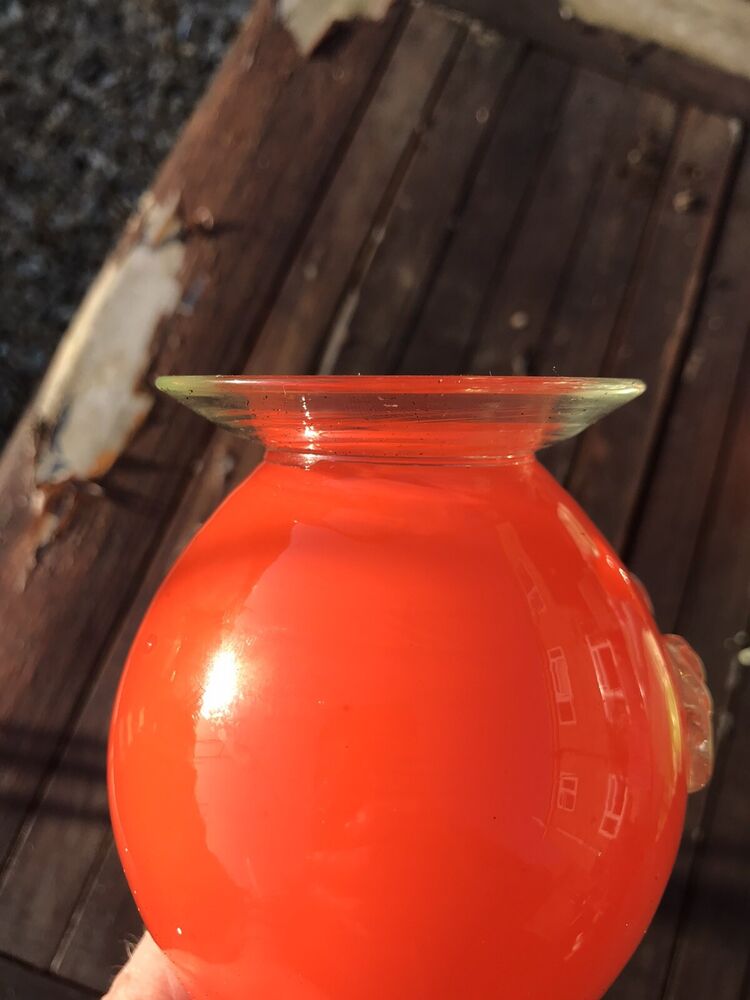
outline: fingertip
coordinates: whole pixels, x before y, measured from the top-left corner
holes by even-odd
[[[141,939],[127,962],[117,976],[103,1000],[171,1000],[191,1000],[178,978],[173,966],[147,932]]]

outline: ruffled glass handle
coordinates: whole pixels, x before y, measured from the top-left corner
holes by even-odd
[[[714,752],[712,723],[713,705],[711,695],[707,686],[704,666],[698,655],[684,639],[676,635],[664,635],[664,644],[672,665],[676,688],[684,713],[688,768],[687,783],[689,792],[698,791],[708,783],[713,770]]]
[[[669,657],[675,689],[683,710],[688,767],[687,784],[689,792],[696,792],[706,786],[711,777],[714,763],[713,716],[713,701],[706,682],[706,673],[702,660],[684,638],[673,634],[667,634],[662,637],[665,650]],[[632,572],[630,576],[653,616],[654,608],[648,592],[640,579]]]

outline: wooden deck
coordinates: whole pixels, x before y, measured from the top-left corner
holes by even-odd
[[[641,88],[660,80],[635,60],[609,64],[589,39],[574,45],[532,25],[506,36],[424,4],[397,7],[385,23],[343,30],[310,61],[297,57],[280,25],[256,24],[245,31],[157,187],[191,154],[208,158],[200,178],[183,192],[188,210],[211,197],[214,231],[186,236],[186,268],[201,291],[164,323],[152,371],[507,373],[639,376],[648,382],[648,394],[573,442],[545,452],[544,460],[589,512],[651,591],[661,628],[685,634],[705,659],[718,713],[718,766],[708,792],[692,798],[679,861],[660,910],[640,949],[609,994],[610,1000],[750,1000],[750,685],[736,655],[747,644],[750,582],[750,156],[743,123],[726,112],[743,110],[747,89],[718,90],[692,66],[661,92]],[[97,488],[54,500],[64,511],[61,527],[28,555],[34,521],[30,422],[22,426],[0,465],[4,554],[0,574],[0,659],[5,673],[0,708],[0,1000],[80,1000],[105,989],[141,929],[111,842],[103,777],[108,714],[129,641],[163,574],[197,527],[258,459],[258,447],[235,440],[159,399],[145,424]],[[242,128],[228,149],[196,148],[213,108],[237,100]],[[208,188],[217,171],[227,182]]]

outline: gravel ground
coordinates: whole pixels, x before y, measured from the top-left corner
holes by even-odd
[[[0,0],[0,316],[0,444],[9,433],[45,368],[80,299],[125,220],[171,146],[250,4],[244,0]]]

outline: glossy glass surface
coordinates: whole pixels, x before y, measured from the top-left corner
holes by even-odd
[[[111,739],[110,774],[113,818],[126,872],[147,925],[197,999],[380,1000],[384,998],[593,1000],[601,996],[645,931],[671,868],[683,820],[686,785],[678,706],[663,646],[639,591],[585,517],[534,460],[476,468],[335,461],[300,464],[266,462],[235,492],[192,543],[161,589],[136,639],[118,699]]]
[[[597,420],[643,393],[645,384],[636,379],[463,376],[328,376],[322,377],[170,376],[157,379],[158,388],[206,417],[237,433],[259,437],[267,447],[278,453],[314,456],[385,458],[390,461],[421,461],[427,456],[464,463],[529,454],[546,445],[572,437]]]

